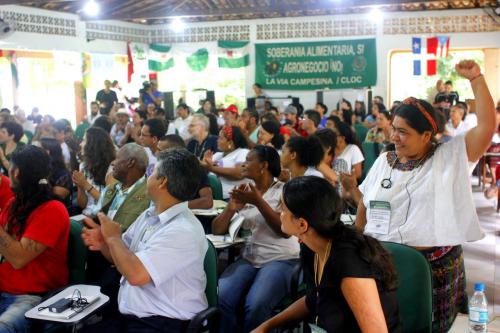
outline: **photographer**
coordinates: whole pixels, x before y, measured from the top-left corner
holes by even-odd
[[[157,90],[157,84],[154,80],[150,82],[146,81],[143,84],[143,88],[139,90],[139,94],[140,94],[139,98],[140,108],[142,110],[146,110],[148,104],[153,104],[160,107],[161,101],[162,93]]]

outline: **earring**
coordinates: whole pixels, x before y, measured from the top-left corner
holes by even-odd
[[[261,169],[261,174],[264,174],[264,169]]]

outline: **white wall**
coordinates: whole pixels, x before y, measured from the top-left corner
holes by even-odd
[[[322,38],[296,38],[262,41],[257,39],[257,25],[268,23],[309,22],[318,21],[325,19],[342,20],[356,20],[369,18],[367,14],[354,15],[302,17],[216,22],[204,22],[188,24],[187,27],[205,27],[249,25],[250,29],[249,35],[251,43],[251,64],[246,70],[247,83],[246,88],[246,96],[252,96],[253,92],[251,88],[255,78],[255,55],[253,45],[257,43],[288,42],[372,38],[376,38],[377,44],[377,70],[378,74],[377,83],[373,88],[373,95],[381,95],[387,99],[388,95],[388,74],[389,57],[391,52],[397,50],[410,50],[412,36],[426,37],[432,35],[413,32],[396,35],[384,34],[382,21],[377,24],[376,34]],[[1,48],[45,50],[64,50],[82,52],[90,52],[126,54],[126,42],[122,41],[98,39],[87,42],[86,24],[78,19],[77,15],[67,14],[18,6],[0,6],[0,11],[7,10],[31,14],[38,14],[69,19],[76,21],[76,36],[69,37],[56,35],[44,35],[36,33],[19,32],[17,31],[3,42],[8,44],[0,45]],[[451,37],[451,48],[500,48],[500,31],[493,32],[455,33],[445,33]],[[485,15],[481,8],[472,10],[458,10],[415,12],[405,12],[385,13],[383,18],[388,19],[394,18],[439,17],[449,18],[456,16]],[[266,92],[271,96],[279,97],[291,95],[299,97],[306,108],[314,105],[316,98],[315,91],[278,91],[274,90]],[[342,95],[351,100],[363,95],[363,90],[332,90],[325,94],[325,101],[331,108]],[[166,29],[166,26],[147,26],[107,20],[106,24],[122,27],[129,27],[141,29]],[[496,98],[500,97],[500,91],[492,92]]]

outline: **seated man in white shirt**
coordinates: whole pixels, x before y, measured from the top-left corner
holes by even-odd
[[[465,103],[459,103],[451,107],[450,112],[450,118],[446,126],[446,132],[448,132],[450,136],[454,137],[461,134],[466,132],[470,129],[467,125],[463,120],[465,113],[466,115],[467,107]]]
[[[192,136],[189,132],[189,126],[192,120],[192,115],[190,115],[190,110],[188,106],[183,103],[178,105],[177,109],[177,113],[178,117],[175,119],[174,123],[175,127],[178,132],[178,133],[183,139],[186,142],[192,138]]]
[[[120,224],[110,220],[106,215],[99,213],[100,226],[89,219],[85,220],[86,227],[82,236],[90,250],[99,251],[113,264],[122,275],[118,299],[120,313],[117,317],[104,319],[101,323],[89,328],[89,332],[185,332],[189,321],[198,313],[207,308],[207,301],[205,296],[206,276],[204,270],[204,258],[208,247],[202,226],[188,208],[187,203],[194,195],[201,181],[202,173],[199,162],[196,157],[184,149],[170,149],[159,154],[153,174],[147,180],[148,193],[154,205],[139,216],[122,236]]]

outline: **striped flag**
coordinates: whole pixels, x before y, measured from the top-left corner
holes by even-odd
[[[149,49],[148,61],[149,71],[152,72],[159,72],[167,70],[174,66],[174,59],[171,52],[171,46],[167,45],[154,44],[150,44]]]
[[[131,47],[130,43],[127,43],[127,48],[128,66],[128,75],[127,77],[128,83],[131,83],[133,74],[134,72],[134,62],[132,54]]]
[[[238,68],[245,67],[249,65],[249,54],[248,49],[249,41],[218,41],[219,53],[218,61],[219,67],[228,68]]]
[[[448,56],[449,49],[450,37],[448,36],[438,36],[438,44],[437,55],[440,57],[447,58]]]
[[[424,59],[426,63],[426,75],[431,76],[437,74],[437,67],[436,56],[438,45],[438,41],[437,37],[427,38],[426,41],[427,45],[426,52],[422,52],[422,38],[416,37],[412,37],[412,53],[417,57],[413,61],[413,75],[417,76],[422,75],[422,59]]]

